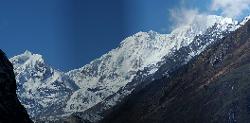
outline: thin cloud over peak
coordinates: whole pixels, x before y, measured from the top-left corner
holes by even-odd
[[[171,9],[169,10],[170,14],[170,19],[173,23],[174,21],[174,26],[171,28],[181,27],[179,26],[187,25],[191,23],[192,23],[192,22],[197,15],[199,15],[199,13],[198,9],[191,9],[182,8],[178,9]]]
[[[224,16],[234,18],[236,18],[242,15],[244,11],[249,10],[250,8],[250,0],[212,0],[211,9],[213,11],[221,11],[221,15]]]
[[[169,20],[173,22],[173,26],[171,28],[173,29],[181,26],[190,24],[194,19],[194,18],[198,16],[215,15],[221,16],[228,17],[238,20],[241,20],[243,16],[245,16],[250,15],[246,13],[250,11],[250,0],[211,0],[204,5],[206,6],[201,7],[197,6],[198,5],[202,3],[201,1],[197,0],[190,0],[192,1],[186,0],[180,0],[179,5],[179,7],[169,9]],[[190,6],[190,3],[197,3],[197,4],[195,8],[195,6]]]

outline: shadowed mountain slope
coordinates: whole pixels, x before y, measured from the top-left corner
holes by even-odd
[[[12,64],[9,61],[2,50],[0,50],[0,100],[0,123],[32,123],[32,121],[30,120],[28,115],[24,108],[19,101],[16,94],[16,82]]]

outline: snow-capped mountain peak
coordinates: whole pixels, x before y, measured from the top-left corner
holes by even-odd
[[[118,48],[112,50],[106,54],[81,68],[68,72],[68,74],[76,83],[81,89],[77,91],[72,95],[67,104],[65,111],[71,112],[80,111],[84,111],[91,107],[100,102],[109,96],[115,93],[120,89],[132,81],[137,72],[147,67],[156,68],[149,71],[152,75],[157,69],[157,63],[161,61],[163,57],[174,51],[186,46],[190,44],[194,39],[197,36],[204,34],[206,31],[217,23],[226,27],[229,25],[236,23],[231,19],[218,16],[210,15],[212,16],[199,16],[195,17],[192,23],[179,27],[174,30],[169,34],[160,34],[156,32],[152,31],[146,32],[139,32],[123,40]],[[91,95],[90,98],[86,99],[85,95]],[[94,97],[99,99],[93,100]]]
[[[216,24],[223,25],[226,27],[229,25],[236,25],[237,23],[237,21],[235,21],[231,18],[225,18],[220,16],[214,15],[198,15],[194,17],[194,18],[190,23],[179,27],[175,29],[170,33],[169,37],[171,37],[172,41],[175,41],[176,49],[177,50],[181,47],[186,46],[192,42],[195,36],[201,35],[209,28],[210,28]]]
[[[20,70],[24,70],[28,68],[32,68],[38,64],[42,64],[40,65],[44,64],[44,60],[41,55],[37,54],[34,54],[27,50],[22,54],[17,56],[16,56],[10,59],[11,62],[13,63],[14,67],[19,69]]]
[[[142,77],[146,76],[153,75],[158,71],[162,64],[165,64],[165,58],[172,58],[168,59],[172,63],[176,63],[180,66],[188,62],[193,57],[197,55],[201,52],[211,43],[216,40],[221,38],[230,31],[237,30],[238,22],[230,18],[226,18],[218,16],[212,15],[207,16],[199,15],[186,25],[180,26],[168,34],[161,34],[153,31],[145,32],[139,32],[123,40],[118,47],[98,58],[94,60],[90,63],[78,69],[73,70],[66,73],[61,72],[52,68],[46,64],[41,55],[32,53],[28,51],[20,55],[11,58],[11,61],[14,65],[18,86],[18,95],[22,102],[28,110],[29,114],[33,117],[38,117],[43,118],[49,115],[55,116],[69,114],[77,112],[84,112],[96,105],[101,103],[105,104],[103,110],[110,106],[115,105],[118,100],[128,95],[133,91],[134,87],[128,87],[141,71],[144,72]],[[56,112],[47,113],[52,110]],[[175,55],[183,55],[180,57]],[[96,111],[92,114],[96,115]],[[130,89],[125,89],[127,87]]]
[[[19,98],[22,103],[27,109],[31,117],[48,115],[52,114],[54,115],[59,114],[51,111],[52,110],[56,110],[60,111],[65,103],[65,102],[74,91],[78,89],[74,82],[66,75],[64,73],[54,69],[46,65],[41,55],[37,54],[34,54],[29,51],[26,51],[22,54],[14,57],[10,59],[14,67],[14,71],[16,76],[17,84],[17,93]],[[51,113],[44,113],[49,111]]]

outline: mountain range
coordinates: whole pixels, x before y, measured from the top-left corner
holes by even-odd
[[[230,38],[237,39],[242,37],[241,41],[246,39],[247,31],[246,25],[250,17],[246,17],[241,23],[229,18],[213,15],[197,15],[191,23],[177,27],[169,34],[160,34],[154,31],[144,32],[139,32],[123,40],[118,47],[78,69],[65,72],[57,70],[52,67],[47,65],[41,55],[32,53],[27,51],[10,59],[13,65],[17,81],[17,95],[21,102],[27,110],[33,121],[42,122],[106,122],[124,122],[129,120],[132,122],[162,122],[167,121],[172,122],[179,121],[179,114],[185,116],[188,121],[202,121],[199,118],[188,116],[188,113],[201,113],[201,111],[193,112],[190,110],[195,103],[184,97],[192,96],[196,99],[203,101],[199,94],[204,92],[199,92],[201,87],[210,90],[210,82],[214,81],[227,70],[221,72],[220,70],[227,66],[230,60],[233,61],[232,57],[224,63],[222,59],[227,58],[228,52],[237,52],[232,49],[228,51],[227,48],[232,45]],[[191,108],[186,112],[182,109],[174,106],[182,107],[186,106]],[[204,95],[214,94],[213,89]],[[169,107],[171,114],[166,115]],[[243,30],[243,33],[238,34],[239,30]],[[242,44],[234,43],[240,47]],[[232,64],[237,62],[236,59]],[[177,117],[173,117],[174,113]],[[186,103],[181,102],[186,101]]]
[[[163,77],[152,82],[139,91],[135,91],[127,97],[118,105],[109,112],[101,122],[102,123],[183,123],[248,123],[250,120],[250,108],[249,110],[250,102],[250,95],[249,91],[250,87],[249,79],[250,67],[250,22],[246,20],[243,25],[234,31],[210,45],[201,53],[196,56],[185,65],[172,72],[167,76]]]

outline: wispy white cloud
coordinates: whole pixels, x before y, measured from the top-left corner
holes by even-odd
[[[224,16],[235,18],[236,18],[242,15],[244,11],[249,10],[250,8],[250,0],[212,0],[211,10],[214,11],[221,11],[221,14]]]
[[[169,10],[170,14],[170,19],[174,24],[175,25],[171,28],[181,27],[180,26],[191,24],[196,17],[197,16],[201,14],[199,13],[198,9],[189,9],[183,8],[179,8],[177,9],[171,9]]]
[[[180,6],[177,8],[169,9],[170,18],[169,18],[173,23],[172,29],[185,25],[188,25],[192,23],[197,17],[203,21],[205,21],[206,20],[201,18],[205,17],[210,14],[215,14],[215,12],[220,16],[230,17],[236,19],[242,19],[237,17],[246,16],[246,11],[250,11],[250,0],[211,0],[211,3],[206,6],[211,9],[204,10],[201,13],[198,8],[187,8],[188,1],[189,2],[191,1],[187,0],[180,0]]]

